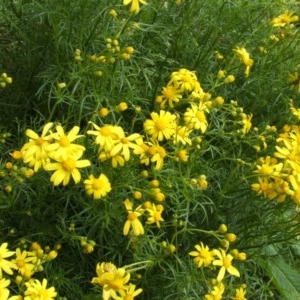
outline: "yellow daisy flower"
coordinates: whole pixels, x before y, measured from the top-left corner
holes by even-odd
[[[96,178],[92,175],[91,175],[84,181],[86,193],[89,195],[93,195],[94,199],[99,199],[106,196],[111,190],[111,185],[106,175],[102,174],[97,178]]]
[[[248,300],[245,298],[246,290],[242,287],[239,288],[235,290],[236,292],[235,296],[230,299],[234,300]]]
[[[65,133],[63,128],[61,125],[57,125],[56,128],[56,132],[51,135],[52,139],[54,140],[51,144],[47,146],[47,150],[48,150],[50,156],[55,160],[63,159],[64,160],[72,156],[80,156],[84,153],[85,147],[81,145],[71,143],[75,140],[83,136],[84,135],[78,135],[78,133],[80,129],[78,126],[74,126],[69,132],[68,134]]]
[[[161,110],[160,110],[159,114],[155,112],[151,112],[151,116],[152,120],[148,119],[144,122],[144,130],[145,130],[147,134],[151,135],[152,139],[157,139],[158,141],[162,141],[165,139],[169,139],[175,134],[176,126],[176,115],[174,115],[167,111]]]
[[[248,76],[250,72],[250,68],[251,68],[254,62],[253,59],[250,58],[250,55],[245,48],[236,47],[236,48],[232,50],[236,53],[238,57],[243,63],[246,67],[245,71],[245,75]]]
[[[34,168],[34,172],[36,172],[47,163],[48,159],[48,152],[47,148],[51,139],[52,139],[51,135],[47,135],[49,130],[54,124],[50,122],[45,125],[41,134],[40,137],[37,133],[30,129],[27,129],[25,133],[29,138],[29,142],[25,143],[21,149],[22,156],[24,162],[29,164],[30,166]]]
[[[43,279],[42,282],[36,279],[29,281],[25,283],[27,289],[24,293],[25,296],[24,299],[25,300],[37,299],[42,300],[54,300],[57,295],[57,292],[56,292],[54,287],[47,288],[47,283],[48,285],[47,279]]]
[[[186,112],[184,114],[184,119],[186,126],[190,129],[194,129],[198,130],[199,129],[202,133],[206,132],[208,125],[207,119],[206,118],[205,111],[207,110],[205,106],[201,104],[197,105],[193,103],[192,103],[190,108],[187,108]]]
[[[201,241],[201,243],[194,246],[197,251],[193,251],[189,252],[189,255],[194,256],[193,260],[194,262],[198,267],[198,268],[210,266],[214,258],[214,251],[211,251],[208,246],[204,246],[204,245]]]
[[[144,229],[142,224],[138,218],[143,214],[144,210],[143,210],[141,205],[140,205],[135,209],[133,211],[133,204],[129,199],[125,199],[124,204],[128,213],[127,220],[124,225],[123,232],[123,234],[126,236],[129,232],[132,227],[135,236],[143,235],[144,233]]]
[[[171,85],[170,83],[165,87],[163,87],[161,94],[163,95],[159,96],[161,100],[160,106],[163,108],[166,102],[167,104],[168,102],[169,107],[173,108],[174,106],[173,102],[179,102],[182,97],[182,92],[180,88],[176,83],[174,84],[172,83]]]
[[[140,3],[146,5],[147,3],[146,1],[142,0],[123,0],[123,5],[125,5],[125,6],[130,4],[131,2],[130,12],[135,13],[133,14],[137,14],[140,10]]]
[[[136,286],[134,284],[130,284],[123,290],[118,291],[118,292],[120,296],[118,296],[115,298],[113,299],[118,300],[122,300],[127,299],[132,300],[142,292],[142,289],[140,288],[136,290]]]
[[[80,182],[81,178],[81,175],[78,169],[78,168],[82,168],[90,166],[91,164],[89,160],[78,160],[81,155],[81,153],[77,153],[77,156],[73,156],[72,158],[63,159],[61,158],[55,162],[53,163],[49,163],[43,168],[47,171],[55,171],[52,175],[50,179],[51,183],[52,181],[55,187],[61,183],[63,183],[64,186],[68,184],[70,180],[71,176],[76,184]]]
[[[110,156],[112,157],[119,154],[123,156],[125,160],[125,161],[129,161],[130,157],[130,149],[134,149],[138,148],[138,147],[137,143],[141,144],[142,140],[142,136],[140,134],[136,133],[130,135],[126,137],[124,132],[122,129],[122,134],[114,141],[115,145],[113,147],[110,152]]]
[[[34,272],[35,265],[34,263],[37,259],[34,253],[26,251],[27,250],[21,251],[21,249],[19,248],[17,248],[15,253],[16,257],[16,258],[11,261],[16,264],[18,271],[18,272],[27,277],[30,277]]]
[[[0,280],[0,299],[3,300],[9,300],[9,298],[8,298],[10,293],[9,289],[6,288],[10,285],[10,280],[3,278]]]
[[[127,284],[130,279],[130,273],[126,272],[125,268],[116,268],[116,266],[110,263],[102,263],[97,265],[96,269],[97,277],[94,277],[91,282],[99,285],[103,287],[102,300],[110,300],[111,298],[116,299],[117,295],[116,291],[117,292],[123,291],[127,289]]]
[[[204,299],[207,300],[219,300],[223,299],[223,294],[225,290],[225,287],[223,283],[221,282],[220,281],[217,285],[213,286],[213,287],[212,291],[208,294],[206,294]]]
[[[13,251],[9,251],[9,249],[7,249],[8,243],[2,243],[0,247],[0,278],[2,278],[2,271],[10,275],[14,274],[12,269],[17,269],[17,268],[16,264],[9,260],[6,260],[6,258],[10,257],[16,253]]]
[[[291,23],[295,22],[299,20],[299,17],[296,15],[292,15],[294,14],[293,12],[285,11],[284,13],[273,19],[270,23],[273,27],[283,27]]]
[[[217,278],[217,281],[222,281],[225,275],[226,271],[230,274],[234,276],[240,277],[240,273],[239,272],[232,264],[233,257],[231,254],[227,254],[225,250],[221,249],[217,250],[216,248],[214,251],[215,255],[220,259],[213,261],[213,265],[221,267],[220,268]]]
[[[161,205],[160,204],[156,205],[152,203],[152,205],[150,208],[146,208],[146,210],[149,214],[149,216],[146,222],[147,224],[151,224],[156,223],[157,227],[160,228],[160,222],[164,220],[161,215],[164,209],[165,208]]]

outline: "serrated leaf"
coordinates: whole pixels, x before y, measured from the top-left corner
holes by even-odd
[[[292,299],[299,300],[300,298],[300,273],[287,264],[281,256],[277,256],[275,257],[271,257],[266,260],[265,267],[276,288],[283,298],[288,300]]]

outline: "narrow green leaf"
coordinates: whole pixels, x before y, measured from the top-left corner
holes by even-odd
[[[267,259],[265,265],[266,270],[268,273],[278,291],[284,299],[290,300],[291,299],[300,300],[300,273],[287,264],[281,256],[274,256]]]

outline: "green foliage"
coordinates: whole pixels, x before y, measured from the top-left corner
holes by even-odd
[[[109,273],[110,268],[123,269],[130,274],[130,282],[143,290],[136,299],[212,299],[213,291],[226,299],[236,296],[236,289],[247,290],[245,297],[249,299],[269,299],[299,297],[299,281],[299,223],[300,184],[299,175],[299,50],[299,19],[280,26],[272,26],[271,21],[286,11],[299,12],[298,1],[249,1],[207,0],[201,1],[149,0],[147,5],[140,3],[140,10],[136,15],[120,1],[67,1],[17,0],[0,3],[0,151],[0,183],[3,191],[0,195],[0,242],[8,244],[9,250],[42,251],[43,264],[38,273],[30,275],[40,280],[47,278],[48,286],[54,286],[59,299],[98,299],[103,291],[102,272]],[[3,271],[3,278],[11,280],[10,295],[24,294],[28,278],[16,267],[13,275]],[[62,135],[73,147],[64,158]],[[205,249],[212,258],[209,262],[195,252]],[[104,130],[110,128],[112,141],[104,142]],[[66,179],[76,161],[79,172]],[[111,298],[125,299],[121,287]],[[230,258],[240,277],[223,261]],[[186,133],[178,143],[180,126],[186,126]],[[107,176],[111,189],[98,178],[100,174]],[[36,156],[31,153],[43,144],[46,148]],[[218,265],[222,249],[228,256]],[[52,248],[59,254],[55,259],[49,258]],[[138,220],[145,232],[133,225],[133,220]],[[219,272],[223,264],[227,265],[224,278]],[[106,193],[98,197],[92,192],[98,189]],[[128,160],[123,149],[130,144]],[[134,230],[125,230],[128,221]],[[35,241],[42,246],[34,250]],[[21,283],[14,279],[22,274]]]

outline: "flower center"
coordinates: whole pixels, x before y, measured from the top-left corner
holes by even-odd
[[[69,139],[65,136],[64,136],[60,138],[59,142],[60,146],[64,147],[68,147],[70,144],[70,143]]]
[[[93,183],[93,187],[96,191],[97,190],[101,189],[102,185],[102,181],[99,179],[94,179]]]
[[[129,142],[128,138],[125,137],[121,139],[121,143],[124,144],[128,144]]]
[[[62,162],[62,167],[63,165],[64,170],[69,172],[75,169],[76,165],[76,161],[72,159],[67,159],[66,161]]]
[[[127,219],[131,221],[133,221],[133,220],[137,219],[137,215],[133,212],[132,212],[128,214]]]
[[[204,111],[198,111],[196,114],[196,118],[201,122],[205,122],[206,120],[205,116],[203,112]]]
[[[40,137],[36,139],[35,142],[36,144],[40,146],[41,145],[45,142],[44,141],[42,137]]]
[[[134,300],[133,296],[131,295],[126,295],[124,298],[124,300]]]
[[[223,260],[223,265],[227,270],[231,265],[231,261],[229,257],[224,257]]]
[[[17,259],[16,262],[17,262],[17,266],[20,268],[24,267],[25,265],[25,261],[22,259]]]
[[[157,120],[155,123],[155,128],[159,131],[160,131],[166,128],[166,123],[165,121],[160,119],[161,120]]]
[[[100,130],[100,134],[104,136],[109,136],[110,134],[110,129],[107,127],[102,127]]]

